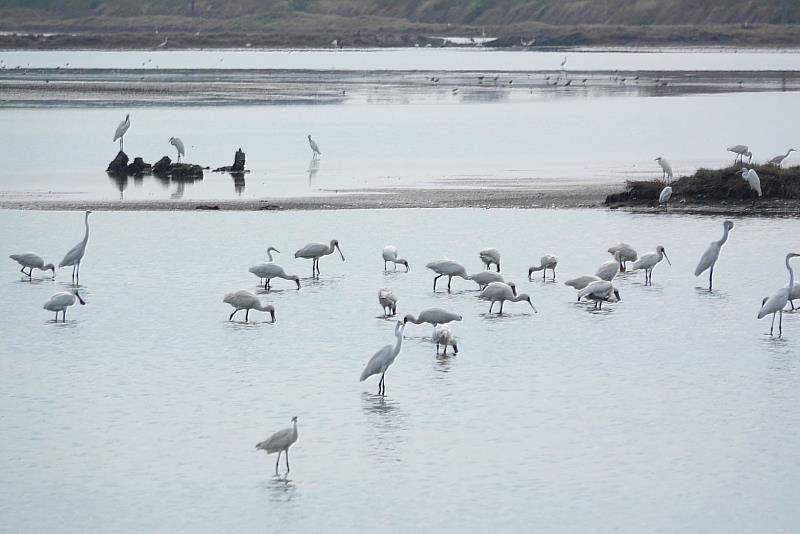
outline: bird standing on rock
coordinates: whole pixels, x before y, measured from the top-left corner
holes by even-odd
[[[130,127],[130,115],[127,113],[125,119],[120,123],[116,129],[114,136],[113,141],[119,140],[120,146],[120,152],[123,152],[123,146],[124,136]]]
[[[176,137],[172,137],[169,139],[169,143],[176,148],[177,152],[177,160],[179,164],[181,157],[185,155],[185,148],[183,143],[181,139]]]

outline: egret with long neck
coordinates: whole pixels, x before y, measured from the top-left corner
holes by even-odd
[[[388,369],[394,362],[401,350],[403,337],[404,323],[398,322],[395,327],[396,342],[394,346],[390,345],[386,345],[373,355],[366,365],[360,377],[362,382],[371,376],[378,374],[382,375],[378,387],[378,395],[385,395],[385,374]]]
[[[722,246],[727,242],[730,231],[734,226],[734,222],[727,220],[723,223],[724,230],[722,238],[716,241],[711,242],[707,249],[700,260],[695,271],[695,276],[702,274],[705,270],[710,269],[709,276],[709,286],[708,291],[712,290],[714,268],[719,256]]]
[[[774,327],[775,314],[779,314],[779,337],[782,337],[782,319],[783,309],[789,300],[790,292],[794,284],[794,273],[790,261],[794,257],[800,256],[798,253],[787,253],[785,260],[785,265],[789,273],[789,285],[780,289],[770,297],[763,300],[761,309],[758,314],[758,320],[769,314],[773,315],[772,323],[770,331],[770,336],[772,336]]]
[[[88,218],[92,211],[85,211],[85,234],[83,240],[73,247],[64,257],[59,264],[59,268],[67,266],[73,266],[72,279],[73,283],[79,283],[79,272],[82,259],[84,257],[89,237],[89,229]]]

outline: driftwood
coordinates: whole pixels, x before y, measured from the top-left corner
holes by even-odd
[[[228,166],[216,168],[213,172],[226,172],[234,174],[242,174],[251,172],[245,169],[245,153],[239,148],[236,152],[234,158],[234,162],[232,166]]]

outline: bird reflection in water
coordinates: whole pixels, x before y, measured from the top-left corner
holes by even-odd
[[[120,194],[120,200],[124,200],[124,192],[128,186],[128,177],[125,175],[121,175],[109,174],[109,177],[113,183],[114,182]]]
[[[307,169],[308,177],[308,181],[309,187],[313,187],[313,185],[320,168],[320,164],[321,160],[319,159],[312,158],[309,163],[308,170]]]
[[[180,199],[183,197],[185,190],[185,182],[181,181],[179,181],[175,190],[171,193],[170,198],[175,200],[176,199]]]
[[[275,475],[270,481],[265,482],[264,487],[268,492],[271,501],[280,502],[288,502],[293,499],[297,490],[296,484],[286,476]]]

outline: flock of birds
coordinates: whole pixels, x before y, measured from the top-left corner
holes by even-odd
[[[613,283],[616,274],[630,270],[644,271],[645,284],[652,284],[653,270],[664,260],[671,264],[665,248],[659,245],[654,251],[641,255],[627,243],[620,243],[607,249],[614,258],[599,266],[594,273],[573,278],[563,283],[577,291],[577,300],[587,299],[594,302],[594,308],[602,309],[603,303],[621,301],[620,293]],[[478,254],[485,270],[468,275],[464,265],[450,259],[434,260],[425,266],[434,273],[433,286],[434,293],[440,279],[447,276],[447,292],[451,291],[453,277],[475,282],[480,290],[478,298],[490,303],[489,314],[499,304],[498,314],[502,314],[505,302],[526,302],[534,313],[538,313],[529,295],[517,292],[516,284],[506,281],[501,273],[501,254],[496,248],[486,248]],[[384,346],[369,359],[360,376],[360,382],[379,374],[378,395],[386,395],[385,374],[401,353],[404,330],[407,324],[429,324],[434,328],[432,338],[438,355],[441,346],[445,355],[450,346],[458,354],[458,344],[449,324],[463,320],[460,314],[440,308],[428,308],[416,315],[408,314],[394,326],[395,343]],[[89,236],[89,217],[92,211],[86,211],[84,217],[84,238],[67,252],[57,268],[72,267],[73,290],[55,293],[44,305],[44,309],[55,313],[55,322],[66,321],[66,309],[77,303],[87,304],[78,292],[80,266],[86,252]],[[790,260],[800,254],[788,253],[784,260],[789,276],[788,284],[763,300],[757,318],[773,315],[769,336],[773,335],[776,317],[778,321],[778,337],[782,336],[782,316],[787,304],[794,308],[793,300],[800,299],[800,283],[796,282]],[[249,311],[255,310],[269,313],[275,323],[275,309],[273,305],[263,303],[257,295],[246,289],[224,295],[223,302],[234,308],[229,321],[240,311],[245,311],[245,322],[249,321]],[[280,251],[270,246],[267,251],[268,261],[252,266],[249,270],[268,291],[274,279],[292,281],[300,289],[300,276],[286,272],[273,258],[272,253]],[[712,291],[714,268],[734,226],[731,220],[723,222],[723,236],[718,240],[711,242],[697,264],[695,276],[708,272],[708,290]],[[293,427],[279,431],[266,440],[257,444],[256,448],[271,453],[277,452],[276,473],[281,454],[285,453],[287,474],[289,470],[288,448],[298,439],[297,418],[293,417]],[[312,278],[320,278],[320,259],[338,252],[343,262],[346,260],[336,239],[327,243],[311,243],[294,252],[295,258],[312,260]],[[33,270],[51,271],[54,280],[57,267],[33,252],[9,256],[20,265],[24,276],[32,280]],[[554,281],[559,258],[548,253],[527,271],[529,281],[539,270],[546,279],[549,270]],[[383,288],[378,291],[378,301],[387,319],[396,316],[398,298],[391,289]],[[385,272],[391,263],[395,272],[400,266],[409,272],[409,262],[399,256],[396,246],[386,246],[382,251]]]

